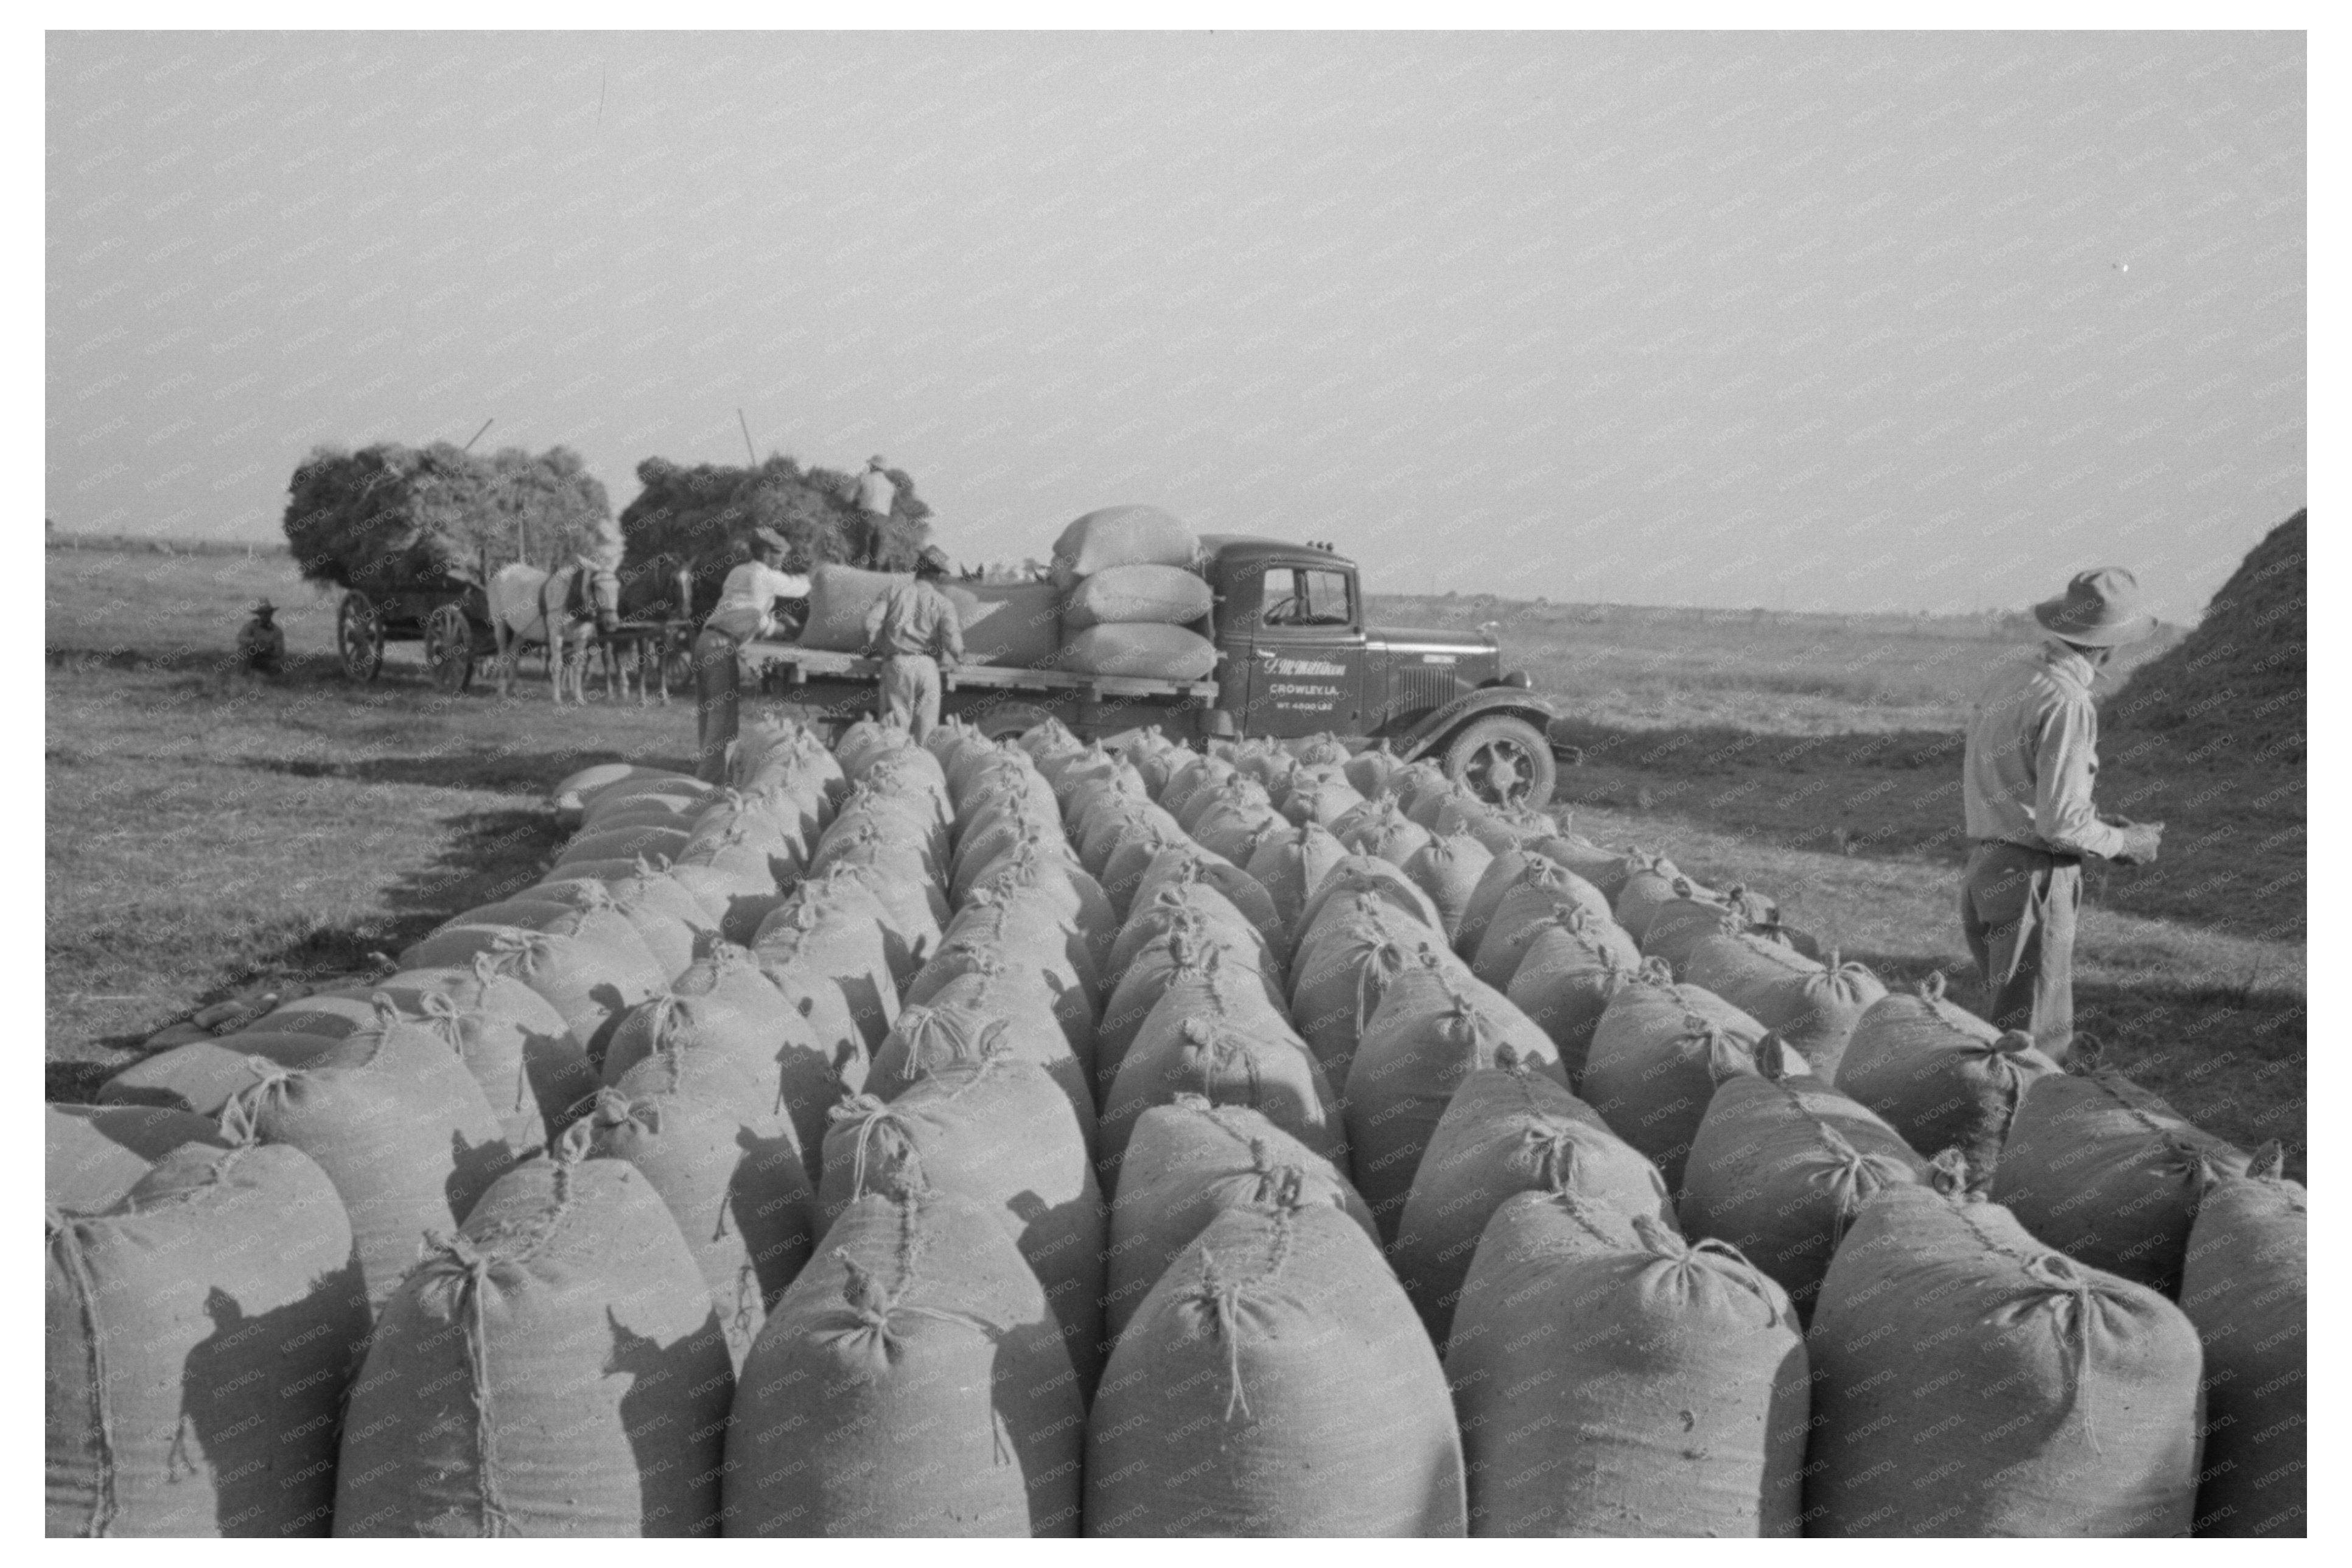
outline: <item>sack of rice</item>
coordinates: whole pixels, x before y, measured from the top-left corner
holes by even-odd
[[[367,1298],[352,1259],[353,1233],[333,1185],[311,1160],[292,1148],[188,1142],[163,1153],[106,1213],[47,1212],[46,1369],[47,1534],[51,1537],[323,1537],[331,1530],[340,1409],[370,1325]]]
[[[1052,548],[1052,581],[1067,590],[1099,573],[1121,567],[1148,564],[1191,569],[1201,550],[1197,537],[1175,517],[1156,506],[1125,503],[1091,511],[1076,519],[1059,533]]]
[[[100,1104],[111,1107],[151,1107],[215,1117],[232,1098],[255,1081],[255,1063],[264,1062],[289,1068],[310,1065],[327,1054],[336,1042],[323,1036],[249,1032],[170,1047],[134,1064],[100,1084],[95,1097]]]
[[[1731,1075],[1756,1072],[1754,1050],[1767,1031],[1752,1018],[1699,988],[1672,984],[1663,964],[1649,961],[1633,981],[1618,990],[1596,1027],[1578,1092],[1618,1134],[1658,1164],[1673,1194],[1681,1194],[1690,1146],[1719,1083]],[[1801,1058],[1795,1058],[1786,1069],[1801,1075]]]
[[[2303,1186],[2282,1178],[2280,1146],[2274,1142],[2257,1152],[2243,1177],[2224,1177],[2205,1194],[2190,1238],[2179,1300],[2203,1344],[2207,1405],[2204,1451],[2195,1526],[2200,1536],[2288,1538],[2307,1533],[2306,1197]]]
[[[1828,964],[1818,963],[1790,948],[1751,934],[1717,932],[1695,944],[1680,973],[1690,984],[1709,990],[1762,1023],[1803,1057],[1815,1074],[1832,1078],[1837,1073],[1853,1032],[1868,1010],[1887,995],[1886,988],[1865,965],[1841,961],[1834,951]]]
[[[875,1058],[863,1092],[887,1102],[897,1099],[929,1072],[981,1061],[984,1048],[993,1048],[1038,1067],[1065,1096],[1090,1151],[1097,1143],[1097,1105],[1085,1058],[1075,1052],[1046,1006],[1010,981],[1002,968],[978,967],[946,982],[920,1001],[909,1001]]]
[[[1441,937],[1439,914],[1425,894],[1398,867],[1374,858],[1351,854],[1332,867],[1307,900],[1299,917],[1291,951],[1303,957],[1312,940],[1312,931],[1324,910],[1333,902],[1359,893],[1370,893],[1427,929],[1433,939]]]
[[[1946,999],[1943,975],[1937,972],[1920,983],[1914,995],[1891,994],[1869,1007],[1856,1026],[1835,1075],[1836,1086],[1887,1121],[1916,1152],[1930,1159],[1948,1148],[1958,1149],[1977,1182],[1989,1181],[2027,1089],[2038,1079],[2062,1070],[2021,1031],[2000,1031]]]
[[[1081,674],[1172,681],[1202,681],[1212,677],[1221,655],[1213,642],[1181,626],[1147,623],[1096,626],[1068,637],[1052,659],[1052,667]]]
[[[1025,962],[984,929],[968,931],[946,942],[908,987],[892,1037],[905,1037],[916,1026],[904,1022],[908,1009],[943,1006],[950,994],[992,1016],[1014,1024],[1017,1037],[1036,1026],[1035,1047],[1023,1053],[1063,1078],[1058,1059],[1067,1059],[1069,1080],[1091,1107],[1087,1071],[1098,1050],[1098,1031],[1091,997],[1065,960],[1049,966],[1033,958]],[[877,1053],[877,1063],[891,1047],[888,1040]]]
[[[1082,1391],[1036,1278],[1000,1227],[979,1205],[941,1192],[859,1198],[832,1225],[818,1253],[773,1311],[743,1372],[726,1442],[725,1534],[731,1536],[882,1537],[1068,1536],[1076,1533],[1086,1413]]]
[[[839,1046],[822,1038],[761,971],[750,953],[723,945],[682,976],[677,989],[632,1010],[617,1030],[604,1067],[604,1083],[618,1088],[642,1062],[683,1055],[724,1058],[759,1086],[758,1104],[782,1118],[782,1133],[791,1139],[812,1186],[818,1177],[820,1151],[830,1109],[847,1089]]]
[[[1598,1116],[1549,1076],[1516,1062],[1467,1074],[1449,1102],[1421,1160],[1397,1226],[1392,1259],[1399,1278],[1437,1346],[1446,1345],[1460,1292],[1486,1223],[1506,1200],[1520,1192],[1570,1192],[1674,1225],[1675,1216],[1656,1167],[1610,1131]]]
[[[499,928],[462,928],[449,933],[446,950],[434,938],[403,956],[403,968],[463,966],[478,952],[488,952],[493,971],[520,980],[555,1007],[591,1061],[600,1064],[614,1028],[625,1010],[667,990],[670,980],[627,921],[614,911],[584,911],[535,932]]]
[[[1116,1194],[1118,1172],[1137,1120],[1151,1107],[1172,1102],[1178,1094],[1194,1093],[1217,1105],[1239,1105],[1256,1110],[1343,1173],[1349,1171],[1347,1134],[1337,1098],[1313,1056],[1293,1033],[1239,1026],[1221,1013],[1184,1014],[1171,1005],[1173,992],[1153,1012],[1103,1100],[1098,1160],[1105,1187]]]
[[[751,946],[761,921],[785,900],[776,880],[763,870],[755,877],[738,869],[689,862],[672,865],[666,874],[688,892],[717,923],[722,939],[740,946]]]
[[[1139,1117],[1120,1170],[1120,1193],[1109,1207],[1105,1305],[1106,1340],[1114,1344],[1159,1279],[1198,1235],[1226,1209],[1248,1205],[1326,1204],[1347,1212],[1377,1244],[1377,1228],[1360,1197],[1337,1168],[1252,1108],[1212,1105],[1204,1097],[1187,1093]]]
[[[687,847],[692,836],[684,830],[669,827],[613,827],[579,834],[563,847],[553,862],[559,871],[568,865],[598,860],[634,860],[640,857],[677,857]]]
[[[1416,824],[1392,800],[1375,803],[1373,810],[1343,831],[1334,830],[1353,853],[1385,861],[1402,869],[1432,837],[1428,831]]]
[[[1408,858],[1402,868],[1428,897],[1438,912],[1440,929],[1449,942],[1455,941],[1472,897],[1492,863],[1493,857],[1477,840],[1465,834],[1446,837],[1435,836]]]
[[[1616,926],[1596,889],[1555,863],[1538,857],[1530,860],[1504,892],[1480,938],[1471,964],[1474,974],[1498,989],[1507,989],[1535,935],[1550,923],[1577,917],[1603,942]]]
[[[1206,580],[1187,567],[1146,563],[1108,568],[1085,577],[1071,589],[1062,609],[1062,626],[1066,633],[1101,625],[1127,623],[1160,623],[1182,626],[1207,619],[1212,610],[1213,595]]]
[[[1022,1060],[988,1037],[979,1057],[930,1067],[887,1103],[870,1096],[857,1096],[835,1107],[825,1145],[820,1211],[828,1227],[856,1200],[870,1194],[891,1194],[902,1187],[925,1188],[970,1199],[990,1213],[1039,1279],[1084,1391],[1091,1391],[1101,1363],[1105,1218],[1087,1139],[1064,1091],[1034,1062]]]
[[[971,893],[991,892],[1019,907],[1039,903],[1076,933],[1087,948],[1095,972],[1108,982],[1109,955],[1118,932],[1118,920],[1099,883],[1070,857],[1066,847],[1023,845],[998,860],[973,886]]]
[[[1643,850],[1611,850],[1576,833],[1546,831],[1528,837],[1527,846],[1584,878],[1614,904],[1634,870],[1650,858]]]
[[[2194,1126],[2160,1098],[2116,1072],[2060,1072],[2042,1076],[2028,1087],[2002,1146],[1989,1192],[2039,1239],[2078,1260],[2172,1297],[2179,1294],[2182,1267],[2201,1200],[2213,1184],[2246,1173],[2246,1153]]]
[[[975,889],[948,928],[946,945],[972,941],[997,950],[1016,973],[1041,977],[1056,991],[1073,987],[1088,1006],[1090,1022],[1095,1002],[1103,995],[1103,970],[1097,967],[1093,942],[1064,910],[1067,904],[1045,890],[1013,884]]]
[[[45,1200],[47,1207],[67,1214],[94,1214],[112,1208],[159,1162],[184,1145],[226,1147],[215,1120],[187,1111],[156,1107],[49,1103],[44,1110]]]
[[[733,1366],[740,1369],[770,1308],[805,1263],[817,1238],[816,1205],[799,1138],[785,1108],[775,1104],[773,1076],[723,1052],[671,1046],[629,1068],[614,1088],[599,1092],[589,1119],[593,1156],[628,1161],[644,1174],[669,1210],[710,1292]]]
[[[712,1299],[670,1213],[648,1179],[626,1160],[584,1158],[589,1129],[570,1128],[554,1156],[520,1165],[488,1193],[458,1232],[438,1235],[382,1315],[346,1415],[333,1521],[337,1536],[705,1537],[716,1534],[733,1376]]]
[[[966,663],[1025,668],[1051,657],[1058,645],[1061,624],[1061,591],[1050,582],[1005,584],[950,583],[941,588],[957,610]]]
[[[553,1005],[520,980],[498,972],[487,953],[463,968],[402,971],[364,988],[371,1010],[375,994],[388,997],[402,1012],[440,1022],[453,1010],[463,1058],[507,1132],[510,1147],[519,1158],[544,1146],[581,1110],[599,1085],[601,1076]],[[534,1106],[541,1122],[537,1131],[529,1128],[526,1114]]]
[[[1365,1033],[1390,984],[1414,962],[1421,948],[1434,940],[1434,932],[1370,894],[1359,894],[1350,904],[1332,904],[1318,922],[1313,944],[1301,952],[1295,973],[1289,1016],[1339,1092],[1343,1092]]]
[[[1364,796],[1342,777],[1316,777],[1292,789],[1279,805],[1284,816],[1296,826],[1312,822],[1328,829],[1333,822],[1350,810],[1364,804]]]
[[[1505,994],[1555,1043],[1570,1089],[1579,1089],[1584,1077],[1595,1028],[1618,992],[1639,970],[1638,955],[1631,941],[1612,921],[1599,922],[1572,910],[1566,918],[1538,925],[1519,959]]]
[[[1446,1363],[1465,1434],[1474,1536],[1796,1537],[1799,1533],[1808,1414],[1808,1349],[1780,1289],[1719,1242],[1687,1243],[1663,1221],[1564,1194],[1527,1193],[1510,1199],[1489,1222],[1454,1318]]]
[[[1930,1186],[1897,1183],[1866,1203],[1831,1262],[1806,1341],[1816,1376],[1805,1502],[1808,1533],[1818,1536],[2168,1537],[2187,1533],[2196,1508],[2200,1352],[2195,1331],[2178,1309],[2153,1292],[2046,1249],[2000,1205],[1954,1199]]]
[[[1928,1166],[1884,1121],[1821,1079],[1787,1075],[1783,1044],[1776,1036],[1768,1036],[1755,1050],[1756,1074],[1734,1074],[1717,1088],[1692,1146],[1679,1212],[1686,1233],[1731,1244],[1783,1288],[1801,1320],[1808,1321],[1831,1258],[1864,1204],[1888,1185],[1926,1181]]]
[[[1171,773],[1156,797],[1159,805],[1172,815],[1180,811],[1196,791],[1212,785],[1237,771],[1232,763],[1213,752],[1192,753]]]
[[[1612,900],[1612,915],[1638,944],[1645,938],[1650,921],[1669,904],[1700,896],[1717,896],[1709,889],[1680,872],[1667,858],[1636,850],[1628,857],[1629,869],[1622,885]]]
[[[871,572],[836,563],[819,563],[812,570],[809,613],[798,641],[803,647],[839,652],[861,652],[866,643],[865,619],[869,610],[892,585],[912,582],[911,574]]]
[[[1289,935],[1268,892],[1241,868],[1194,845],[1171,847],[1153,859],[1138,884],[1134,901],[1139,904],[1149,901],[1159,889],[1196,883],[1214,890],[1235,908],[1264,938],[1272,954],[1287,953],[1290,945]]]
[[[1154,1285],[1114,1349],[1089,1419],[1086,1532],[1091,1537],[1459,1537],[1465,1529],[1461,1442],[1438,1359],[1404,1296],[1356,1218],[1300,1194],[1297,1201],[1229,1209],[1216,1217]]]
[[[1167,996],[1176,994],[1170,1015],[1181,1018],[1215,1006],[1220,991],[1230,986],[1234,970],[1248,971],[1261,989],[1266,988],[1255,949],[1243,946],[1195,908],[1180,905],[1165,932],[1139,947],[1105,1009],[1096,1034],[1091,1067],[1096,1102],[1103,1103],[1139,1034]],[[1278,994],[1269,994],[1268,1002],[1280,1006]]]
[[[1223,805],[1203,815],[1192,835],[1208,851],[1244,868],[1261,844],[1292,830],[1292,825],[1264,801]]]
[[[839,994],[869,1051],[878,1046],[897,1015],[900,996],[894,956],[904,962],[903,944],[896,944],[873,915],[845,907],[845,897],[796,899],[780,907],[759,928],[751,949],[759,966],[772,975],[783,971],[795,971],[803,984],[830,984]]]
[[[396,1016],[380,1026],[335,1042],[305,1066],[289,1068],[256,1057],[248,1084],[221,1109],[221,1126],[233,1142],[250,1140],[298,1148],[320,1165],[345,1203],[371,1308],[381,1309],[411,1265],[428,1234],[459,1223],[515,1160],[481,1089],[440,1033]]]
[[[1517,1063],[1566,1087],[1555,1049],[1547,1037],[1499,994],[1479,983],[1441,947],[1424,947],[1389,984],[1371,1016],[1347,1075],[1346,1116],[1353,1180],[1378,1220],[1384,1239],[1392,1239],[1422,1157],[1457,1088],[1474,1071]]]
[[[1348,853],[1339,840],[1318,824],[1309,821],[1286,833],[1279,832],[1263,837],[1243,868],[1265,889],[1285,930],[1296,933],[1307,900]]]

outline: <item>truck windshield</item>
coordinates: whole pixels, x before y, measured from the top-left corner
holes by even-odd
[[[1268,569],[1264,576],[1261,621],[1267,626],[1346,626],[1351,624],[1349,575],[1339,571],[1284,567]]]

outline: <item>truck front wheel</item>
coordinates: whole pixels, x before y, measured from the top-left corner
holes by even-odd
[[[1454,783],[1491,805],[1538,809],[1549,805],[1556,784],[1556,764],[1546,738],[1528,721],[1498,713],[1476,720],[1454,734],[1445,752],[1445,773]]]

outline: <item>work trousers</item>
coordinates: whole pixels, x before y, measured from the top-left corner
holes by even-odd
[[[738,737],[740,720],[740,662],[737,657],[738,639],[722,631],[706,627],[697,637],[692,655],[698,708],[698,757],[696,776],[704,783],[721,785],[728,782],[729,750]]]
[[[880,683],[881,721],[887,727],[908,730],[918,743],[923,741],[939,720],[941,700],[941,679],[938,665],[931,658],[921,655],[897,655],[883,660]]]
[[[2047,1056],[2063,1062],[2073,1037],[2072,961],[2082,889],[2080,859],[2004,843],[1979,842],[1967,863],[1960,897],[1964,937],[1983,981],[1990,1019],[1998,1028],[2027,1031]]]

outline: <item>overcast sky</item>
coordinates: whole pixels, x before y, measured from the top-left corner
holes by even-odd
[[[761,449],[845,467],[877,450],[911,472],[959,560],[1035,556],[1076,512],[1121,500],[1158,501],[1201,528],[1331,540],[1363,562],[1374,587],[1665,604],[1946,610],[2025,604],[2091,563],[2135,564],[2164,614],[2192,616],[2251,542],[2305,500],[2305,72],[2300,35],[50,35],[47,79],[47,514],[65,529],[275,537],[292,467],[313,443],[433,439],[577,447],[625,506],[640,458],[742,461],[740,406]]]

